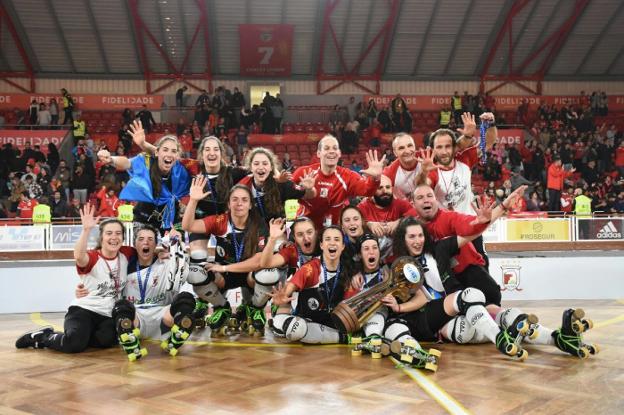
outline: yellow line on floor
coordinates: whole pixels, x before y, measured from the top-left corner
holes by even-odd
[[[597,329],[600,328],[614,324],[622,322],[624,322],[624,314],[610,319],[598,322],[593,324],[593,329]]]
[[[395,363],[396,367],[400,369],[419,385],[422,389],[445,409],[448,413],[453,415],[460,414],[470,414],[470,412],[432,380],[428,377],[423,375],[420,371],[403,364],[393,357],[389,358]]]
[[[48,322],[42,318],[41,313],[37,312],[35,313],[31,313],[30,316],[30,320],[34,323],[40,326],[52,326],[55,331],[63,331],[63,328]]]

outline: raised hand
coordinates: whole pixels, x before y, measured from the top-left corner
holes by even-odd
[[[473,137],[476,132],[476,123],[474,115],[468,112],[464,112],[461,116],[462,122],[465,128],[459,128],[456,130],[464,136],[469,137]]]
[[[145,132],[139,119],[135,119],[129,127],[129,132],[133,139],[133,142],[142,149],[146,139]]]
[[[109,164],[112,163],[112,157],[109,151],[105,149],[104,149],[97,151],[97,156],[100,161],[105,164]]]
[[[417,157],[417,161],[421,164],[421,169],[426,173],[436,169],[438,167],[435,163],[432,148],[428,147],[425,149],[421,149]]]
[[[190,193],[189,195],[191,200],[198,201],[203,199],[208,196],[212,192],[204,192],[204,188],[206,184],[207,179],[203,176],[197,176],[193,178],[192,183],[190,189]]]
[[[295,299],[287,294],[287,286],[280,283],[277,288],[275,287],[272,288],[272,293],[268,294],[271,296],[273,304],[279,306],[283,306],[287,305]]]
[[[485,199],[480,207],[475,204],[476,203],[471,203],[473,208],[476,213],[476,219],[471,222],[470,225],[474,225],[483,224],[491,222],[493,206],[493,202],[489,199]]]
[[[285,227],[286,221],[282,218],[276,218],[269,221],[269,237],[273,239],[278,239],[284,236],[285,231]]]
[[[368,168],[364,170],[361,170],[361,173],[374,178],[379,179],[383,171],[384,166],[384,162],[386,158],[384,154],[380,160],[378,154],[376,150],[370,150],[366,153],[366,157]]]
[[[292,173],[291,173],[286,170],[282,170],[282,171],[274,175],[275,180],[279,183],[284,183],[292,179]]]
[[[100,216],[95,217],[95,207],[87,202],[80,211],[81,222],[84,229],[89,230],[95,228],[98,224],[100,220]]]
[[[307,190],[308,189],[313,189],[315,185],[316,175],[312,169],[307,169],[309,170],[306,170],[301,178],[299,183],[301,187]]]
[[[518,198],[523,197],[524,193],[528,187],[527,185],[523,185],[521,186],[520,186],[515,190],[501,203],[505,209],[508,209],[515,204],[518,199]]]

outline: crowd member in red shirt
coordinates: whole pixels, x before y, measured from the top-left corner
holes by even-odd
[[[561,211],[568,213],[572,212],[573,202],[574,199],[573,194],[573,189],[572,187],[568,187],[567,191],[562,192],[561,195],[560,199],[561,207]]]
[[[615,165],[618,170],[620,176],[624,177],[624,140],[622,140],[619,145],[615,152]]]
[[[493,210],[488,222],[482,224],[481,217],[465,214],[455,211],[448,210],[441,207],[436,199],[433,189],[428,185],[422,184],[414,191],[414,207],[425,227],[435,241],[452,236],[468,236],[478,234],[484,231],[490,223],[496,220],[508,211],[517,198],[522,196],[526,186],[522,186],[517,189]],[[458,263],[453,269],[458,280],[466,287],[476,287],[484,293],[488,304],[500,305],[501,295],[499,285],[483,267],[485,263],[483,258],[477,251],[471,242],[460,248],[459,253],[455,258]]]
[[[382,173],[385,156],[379,159],[376,151],[369,151],[366,156],[368,165],[367,169],[360,171],[367,176],[367,179],[348,169],[338,166],[338,162],[341,156],[338,140],[329,134],[319,140],[317,154],[321,162],[298,168],[293,175],[293,182],[298,183],[312,171],[315,175],[315,187],[316,193],[315,197],[308,199],[299,199],[300,206],[296,216],[307,216],[313,220],[317,229],[334,224],[338,224],[340,213],[343,207],[349,204],[349,199],[356,196],[372,196],[379,185],[380,177]]]
[[[386,176],[382,175],[379,186],[372,198],[367,198],[358,204],[358,208],[361,212],[368,225],[369,229],[378,237],[385,236],[389,236],[393,234],[401,218],[408,216],[416,216],[416,212],[411,204],[406,200],[395,198],[393,194],[393,187],[390,179]]]
[[[574,168],[568,171],[563,169],[561,160],[559,156],[553,156],[553,163],[549,166],[548,171],[547,187],[548,189],[548,211],[558,211],[561,209],[560,202],[561,193],[564,179],[570,176],[576,169]]]
[[[120,204],[120,202],[116,194],[114,189],[108,189],[103,185],[99,192],[98,190],[97,197],[100,201],[98,213],[98,216],[105,217],[117,217],[117,209]]]
[[[21,200],[16,208],[19,212],[19,218],[24,219],[32,219],[33,211],[34,207],[39,204],[36,199],[30,199],[29,193],[25,191],[21,195]]]

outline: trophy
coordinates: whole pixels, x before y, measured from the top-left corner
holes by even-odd
[[[333,311],[331,316],[336,328],[343,332],[350,333],[355,332],[382,306],[381,299],[389,294],[395,295],[403,301],[407,301],[410,297],[410,291],[414,291],[422,286],[424,279],[424,270],[416,258],[404,256],[395,260],[392,264],[389,275],[385,275],[382,281],[369,289],[361,292],[353,297],[338,304]]]

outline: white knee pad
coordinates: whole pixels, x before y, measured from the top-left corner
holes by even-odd
[[[273,319],[273,325],[277,330],[283,332],[284,336],[290,341],[299,341],[307,334],[307,324],[306,320],[300,317],[289,315],[291,314],[277,314]]]
[[[389,320],[383,336],[391,341],[398,340],[402,342],[408,339],[413,339],[410,331],[404,320],[398,319]]]
[[[468,319],[464,316],[457,316],[452,320],[446,324],[443,334],[446,338],[454,342],[454,343],[463,344],[471,343],[474,337],[476,332],[474,326],[469,323]]]
[[[508,309],[503,309],[496,315],[495,320],[498,325],[502,328],[505,329],[511,326],[515,320],[522,312],[521,310],[514,308],[506,308]]]
[[[364,333],[366,337],[373,335],[382,336],[388,312],[386,307],[382,307],[367,320],[363,326]]]
[[[253,277],[256,283],[254,287],[252,302],[255,307],[263,307],[268,302],[273,287],[280,281],[281,274],[280,269],[274,268],[260,270],[254,273]]]
[[[483,292],[473,287],[469,287],[461,291],[456,297],[456,309],[462,314],[466,314],[467,310],[472,306],[477,305],[484,306],[486,301]]]
[[[208,279],[208,274],[204,268],[202,263],[206,262],[208,252],[204,250],[196,250],[191,253],[190,257],[189,272],[187,277],[187,281],[191,284],[200,284],[205,283]]]
[[[226,301],[224,296],[214,281],[209,283],[201,285],[193,285],[193,290],[197,295],[201,299],[215,306],[221,306],[225,305]]]

